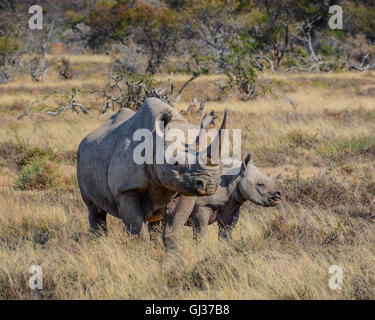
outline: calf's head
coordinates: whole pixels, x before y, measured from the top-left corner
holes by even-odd
[[[193,142],[189,144],[189,129],[193,131],[198,129],[194,125],[181,121],[170,121],[168,115],[163,114],[158,119],[164,126],[162,133],[160,129],[156,124],[156,136],[165,136],[173,130],[178,130],[183,133],[183,140],[178,138],[173,141],[164,141],[164,149],[166,152],[171,145],[178,146],[179,150],[179,155],[169,156],[165,154],[165,164],[155,164],[155,171],[160,184],[169,190],[177,192],[187,196],[209,196],[215,194],[220,181],[219,163],[211,164],[210,161],[206,162],[199,161],[199,139],[205,137],[204,133],[204,123],[201,124],[201,128],[197,135],[193,137]],[[205,151],[210,154],[214,153],[220,155],[221,130],[226,126],[226,112],[223,121],[219,131],[213,142],[209,145]],[[190,163],[187,160],[193,153],[196,158],[196,163]]]
[[[264,174],[252,164],[251,157],[251,153],[247,153],[242,163],[240,171],[239,191],[246,200],[250,200],[256,204],[268,207],[276,206],[281,199],[282,191],[281,182],[280,184],[281,175],[275,178],[268,176]]]

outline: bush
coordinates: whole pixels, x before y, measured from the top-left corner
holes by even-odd
[[[366,114],[366,118],[370,120],[375,120],[375,111],[368,111]]]
[[[335,161],[337,162],[342,160],[349,156],[372,154],[375,155],[375,136],[365,136],[359,138],[353,139],[346,141],[341,141],[328,145],[322,145],[318,147],[316,151],[317,153],[330,161]]]
[[[70,177],[63,175],[59,168],[59,163],[62,158],[54,151],[49,147],[44,148],[38,147],[34,147],[30,148],[27,142],[21,138],[16,133],[14,141],[9,141],[0,143],[0,159],[4,159],[7,163],[19,171],[18,175],[15,181],[15,188],[22,190],[39,190],[61,188],[69,191],[74,189],[77,184],[74,177]],[[63,156],[67,161],[74,162],[75,160],[75,152],[70,152]]]
[[[50,147],[43,149],[39,147],[35,147],[27,150],[26,151],[23,157],[24,158],[21,158],[17,164],[21,168],[29,164],[39,160],[44,160],[59,161],[59,157]]]
[[[1,66],[5,65],[8,61],[7,60],[19,49],[19,45],[16,39],[12,38],[8,36],[0,36],[0,66]]]
[[[287,134],[286,139],[291,147],[300,147],[306,149],[310,149],[316,145],[319,141],[317,134],[310,134],[310,133],[299,130],[294,130]]]
[[[42,159],[50,160],[58,163],[61,159],[59,155],[49,147],[42,148],[40,147],[30,147],[27,141],[21,137],[16,132],[14,136],[14,140],[10,141],[0,142],[0,157],[9,163],[9,165],[14,166],[14,165],[20,170],[25,166],[34,161]]]
[[[22,190],[40,190],[47,189],[55,187],[56,179],[58,174],[56,164],[53,163],[44,158],[34,161],[24,166],[21,170],[15,182],[15,188]]]
[[[237,89],[239,93],[244,94],[245,100],[255,97],[257,94],[257,88],[259,75],[255,65],[253,54],[253,45],[242,37],[240,38],[230,44],[230,53],[225,58],[224,72],[228,78],[227,85],[227,89]]]
[[[77,184],[77,180],[75,175],[69,176],[64,175],[57,163],[50,161],[45,158],[41,158],[33,161],[22,167],[17,178],[15,182],[15,188],[22,190],[60,190],[72,192],[76,190]]]

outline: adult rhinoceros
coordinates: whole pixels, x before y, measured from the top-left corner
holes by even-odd
[[[149,129],[153,134],[153,138],[160,134],[160,120],[164,125],[165,134],[172,129],[178,129],[184,132],[197,128],[182,118],[176,110],[160,100],[155,98],[148,98],[136,113],[128,109],[123,109],[113,116],[100,127],[88,135],[79,145],[77,171],[78,182],[82,197],[88,208],[90,229],[94,231],[101,229],[106,230],[106,217],[107,213],[122,219],[128,231],[132,234],[140,235],[145,239],[149,238],[146,222],[155,211],[160,211],[177,195],[181,195],[178,206],[173,214],[166,217],[166,226],[164,232],[164,242],[166,246],[175,247],[178,234],[185,223],[194,205],[196,196],[212,195],[216,192],[220,178],[218,165],[188,164],[146,164],[136,164],[133,155],[135,148],[142,142],[132,139],[137,129]],[[220,141],[220,130],[215,141]],[[214,147],[208,146],[212,150],[219,147],[216,143]],[[165,142],[165,148],[168,148],[169,142]],[[225,126],[225,116],[221,128]]]

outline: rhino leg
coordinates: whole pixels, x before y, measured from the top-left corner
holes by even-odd
[[[138,196],[130,192],[129,193],[125,193],[118,197],[117,201],[118,205],[118,212],[120,217],[123,221],[128,231],[133,235],[139,235],[141,239],[148,241],[150,240],[150,238],[147,225],[144,218],[146,215],[142,211],[141,206],[141,202]]]
[[[175,209],[165,214],[165,222],[163,236],[163,240],[164,244],[167,249],[177,249],[178,239],[182,230],[194,207],[195,201],[195,197],[180,196],[180,197],[176,205]]]
[[[220,239],[228,240],[232,238],[232,232],[234,228],[238,221],[240,213],[240,209],[239,208],[235,210],[235,212],[225,221],[218,220],[219,230],[218,235]]]
[[[107,213],[103,210],[99,208],[91,202],[87,202],[86,205],[87,205],[89,214],[88,215],[90,227],[90,231],[94,233],[96,233],[99,231],[104,231],[105,234],[107,231],[107,226],[106,219]]]
[[[210,212],[210,208],[204,207],[199,207],[196,213],[194,213],[193,218],[193,233],[194,239],[199,240],[207,233],[208,223],[209,225]]]

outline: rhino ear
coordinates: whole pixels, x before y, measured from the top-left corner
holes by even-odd
[[[244,156],[243,161],[241,165],[241,173],[245,171],[246,171],[247,168],[249,163],[251,162],[252,154],[249,152]]]
[[[167,112],[162,112],[158,114],[155,120],[155,130],[157,135],[161,137],[162,136],[164,136],[164,129],[171,120],[171,114]]]

